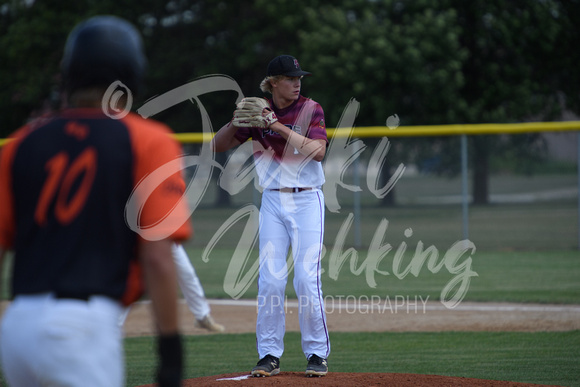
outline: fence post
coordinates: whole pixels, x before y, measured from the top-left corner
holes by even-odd
[[[468,211],[468,203],[469,199],[468,194],[468,158],[467,135],[462,133],[461,138],[461,164],[462,186],[462,217],[463,239],[465,240],[469,239]]]
[[[354,248],[360,248],[362,243],[361,238],[361,198],[360,191],[355,191],[354,194],[353,213],[354,211]],[[359,188],[360,184],[360,178],[359,173],[360,169],[360,162],[358,156],[354,161],[354,185]]]

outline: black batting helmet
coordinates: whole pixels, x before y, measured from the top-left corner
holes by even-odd
[[[138,91],[145,71],[146,63],[141,36],[135,27],[125,20],[114,16],[96,16],[85,21],[76,26],[69,35],[65,46],[62,67],[65,90],[72,91],[82,88],[97,86],[107,87],[118,79],[134,92]]]

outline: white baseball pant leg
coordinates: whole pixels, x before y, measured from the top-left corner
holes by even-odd
[[[258,353],[262,359],[267,353],[280,358],[284,350],[285,316],[284,297],[288,274],[286,259],[290,245],[292,245],[294,274],[294,286],[300,306],[299,317],[302,339],[302,348],[306,358],[313,354],[326,358],[331,352],[321,287],[321,259],[323,240],[324,218],[324,200],[321,190],[306,191],[298,193],[286,193],[264,190],[260,215],[260,268],[258,282],[258,313],[256,329]]]
[[[6,310],[2,323],[0,336],[0,354],[5,378],[9,385],[15,387],[56,386],[119,387],[125,385],[124,353],[120,328],[117,322],[122,309],[119,303],[106,297],[96,296],[87,301],[67,299],[55,299],[50,293],[41,295],[18,296]]]
[[[210,313],[210,307],[205,296],[204,290],[193,266],[182,244],[174,244],[172,248],[172,252],[178,275],[178,283],[183,295],[190,310],[199,321]]]

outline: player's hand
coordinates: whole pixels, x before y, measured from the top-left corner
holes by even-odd
[[[159,364],[157,376],[157,380],[160,387],[177,387],[181,386],[181,381],[183,365],[183,352],[180,334],[176,333],[171,335],[160,335],[158,338],[158,344]]]
[[[243,99],[237,104],[237,108],[234,113],[233,124],[238,127],[252,127],[267,128],[272,124],[278,120],[275,114],[271,109],[267,100],[263,98],[255,97],[248,97]]]

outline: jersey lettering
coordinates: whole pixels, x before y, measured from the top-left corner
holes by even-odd
[[[262,130],[262,138],[266,137],[268,135],[278,135],[280,134],[276,132],[269,128],[266,128]],[[302,133],[301,127],[296,125],[284,124],[284,126],[285,126],[291,130],[299,134],[303,134]]]

